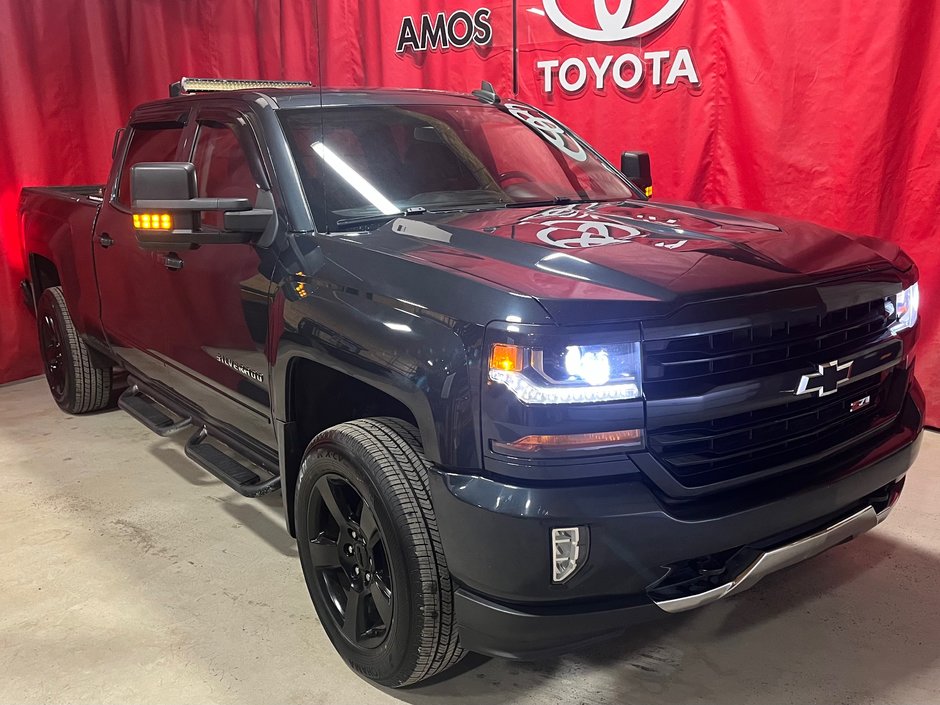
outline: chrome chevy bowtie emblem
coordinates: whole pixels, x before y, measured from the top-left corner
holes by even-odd
[[[815,393],[820,397],[828,396],[837,392],[838,388],[850,381],[854,360],[843,363],[833,361],[818,366],[818,372],[810,374],[803,375],[795,392],[796,396]]]

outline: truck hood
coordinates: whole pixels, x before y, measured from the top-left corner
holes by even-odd
[[[544,208],[504,209],[455,214],[431,214],[398,218],[367,236],[370,244],[397,256],[459,271],[538,300],[559,323],[584,320],[574,302],[592,302],[592,318],[621,318],[627,301],[676,307],[677,303],[809,284],[852,272],[871,272],[889,267],[898,250],[894,246],[845,235],[811,224],[726,209],[706,210],[696,206],[630,201]]]

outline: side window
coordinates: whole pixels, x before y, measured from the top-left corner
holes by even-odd
[[[133,128],[127,153],[123,166],[118,190],[117,199],[122,205],[130,207],[133,196],[130,192],[130,168],[136,164],[143,162],[167,162],[174,161],[183,132],[182,127],[174,128],[149,128],[145,126],[138,126]]]
[[[202,122],[199,127],[193,159],[196,170],[199,197],[220,198],[247,198],[254,206],[259,187],[239,138],[230,126],[212,122]],[[202,221],[205,226],[222,229],[223,224],[223,214],[208,212],[203,214]]]

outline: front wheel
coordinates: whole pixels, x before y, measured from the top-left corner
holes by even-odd
[[[428,490],[428,461],[424,458],[416,429],[396,419],[365,419],[339,425],[320,433],[307,448],[298,479],[295,508],[298,547],[305,579],[320,620],[337,651],[355,671],[384,686],[399,687],[423,681],[456,663],[462,656],[454,624],[453,591]]]

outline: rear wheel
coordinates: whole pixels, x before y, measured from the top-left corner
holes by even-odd
[[[296,497],[297,540],[305,578],[320,621],[338,652],[356,672],[383,685],[398,687],[424,680],[455,664],[462,656],[454,625],[452,586],[429,497],[427,474],[429,463],[423,456],[416,429],[395,419],[366,419],[339,425],[320,433],[308,447],[299,475]]]
[[[40,349],[46,378],[53,397],[60,408],[69,413],[78,414],[104,409],[110,405],[113,375],[112,368],[95,367],[91,359],[91,352],[79,336],[70,318],[61,287],[50,287],[43,291],[37,306],[37,317]]]

